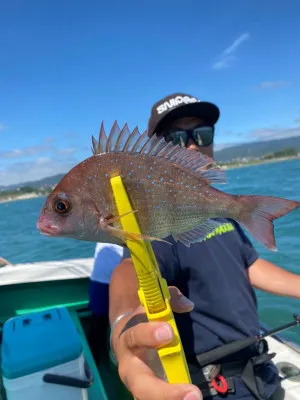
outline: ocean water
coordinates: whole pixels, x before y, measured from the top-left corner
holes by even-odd
[[[53,238],[42,236],[36,228],[36,223],[44,198],[26,200],[0,204],[0,257],[6,258],[13,263],[20,263],[78,258],[93,257],[95,245],[91,243],[61,238]],[[245,167],[226,171],[229,183],[218,187],[227,192],[237,194],[250,194],[273,195],[300,201],[300,159]],[[290,271],[300,274],[300,210],[297,210],[275,221],[275,234],[278,251],[274,252],[269,251],[253,240],[252,241],[259,252],[260,256]],[[259,313],[261,320],[273,328],[291,321],[293,313],[300,313],[300,300],[277,296],[256,290],[258,299]],[[288,339],[293,340],[300,344],[300,327],[295,327],[284,334]]]

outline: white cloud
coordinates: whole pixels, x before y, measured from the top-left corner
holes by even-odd
[[[231,138],[234,140],[232,142],[220,143],[214,145],[214,150],[219,151],[225,148],[247,143],[250,143],[264,141],[280,139],[300,136],[300,118],[297,118],[291,126],[280,127],[280,126],[263,127],[251,130],[250,132],[241,132],[225,131],[224,133],[227,138]],[[238,136],[239,140],[235,140]]]
[[[212,68],[216,70],[220,70],[226,68],[228,68],[236,58],[237,58],[235,54],[240,46],[246,41],[251,38],[249,33],[243,33],[231,43],[231,45],[226,48],[225,49],[214,63],[213,62]]]
[[[62,149],[58,149],[57,152],[58,154],[65,155],[72,155],[74,154],[76,149],[74,148],[76,147],[70,147],[68,148]]]
[[[236,58],[235,56],[228,56],[221,59],[222,60],[217,61],[213,64],[212,68],[216,70],[221,70],[229,67],[231,64]]]
[[[56,140],[52,137],[45,137],[43,141],[45,142],[43,143],[50,144],[52,143]]]
[[[6,151],[0,151],[0,159],[11,159],[22,158],[36,155],[46,151],[52,151],[52,146],[39,145],[37,146],[33,146],[21,148],[22,149],[18,148],[12,150]]]
[[[287,86],[289,85],[289,82],[285,81],[280,81],[281,80],[277,81],[267,81],[261,82],[258,86],[259,89],[264,89],[262,90],[270,89],[274,89]]]
[[[262,140],[278,139],[292,137],[300,136],[300,125],[292,127],[276,127],[264,128],[256,129],[252,131],[248,134],[248,138],[260,141],[258,140],[264,141]]]
[[[22,149],[19,148],[7,151],[0,151],[0,159],[19,159],[28,157],[37,156],[41,154],[46,153],[61,155],[70,155],[74,154],[75,150],[76,150],[75,147],[72,147],[61,149],[49,144],[45,144],[47,145],[40,145],[21,148]]]
[[[236,51],[239,46],[244,42],[250,38],[250,37],[249,33],[244,33],[241,35],[236,39],[234,41],[231,45],[224,50],[223,54],[228,55],[232,54],[235,50]]]
[[[71,168],[77,164],[77,160],[71,159],[59,160],[49,157],[40,157],[35,160],[31,162],[17,162],[10,165],[4,168],[0,169],[0,185],[3,186],[21,183],[38,180],[47,177],[55,175],[60,173],[64,173],[68,172]]]
[[[3,123],[0,122],[0,131],[4,130],[6,127]]]
[[[51,162],[53,162],[53,160],[49,157],[38,157],[36,160],[36,164],[39,165],[43,165],[47,164]]]
[[[217,143],[215,144],[214,145],[214,151],[219,151],[229,147],[231,147],[239,143]]]
[[[50,176],[60,173],[64,173],[74,166],[78,163],[77,157],[75,157],[76,149],[73,145],[73,147],[60,148],[53,144],[52,138],[45,138],[42,143],[35,146],[30,146],[8,150],[4,150],[0,151],[0,186],[4,186],[38,180]]]

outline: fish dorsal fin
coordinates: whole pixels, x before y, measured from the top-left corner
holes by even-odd
[[[102,121],[100,128],[99,135],[99,139],[97,143],[96,139],[92,136],[92,150],[94,155],[104,153],[106,152],[107,140],[104,127],[104,122]]]
[[[120,129],[116,120],[115,121],[108,136],[106,136],[103,121],[101,125],[98,142],[92,136],[92,147],[94,155],[103,153],[122,152],[144,154],[151,156],[168,160],[171,162],[195,173],[206,179],[210,183],[226,183],[226,177],[224,172],[218,168],[212,167],[215,161],[211,158],[199,152],[188,150],[170,142],[166,142],[164,138],[156,136],[156,134],[149,138],[146,130],[141,134],[137,126],[131,133],[128,127],[127,123]]]
[[[139,131],[137,126],[131,133],[128,127],[127,122],[124,126],[121,131],[116,120],[114,123],[108,136],[107,137],[104,128],[104,124],[102,120],[100,129],[98,142],[92,135],[92,149],[94,155],[98,154],[114,152],[130,152],[135,153],[139,152],[143,147],[149,140],[146,130],[142,135]]]

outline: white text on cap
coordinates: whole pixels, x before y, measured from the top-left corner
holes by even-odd
[[[184,96],[177,96],[174,98],[172,98],[159,105],[156,110],[157,110],[157,113],[160,114],[166,111],[183,103],[187,104],[192,103],[199,102],[201,101],[194,97]]]

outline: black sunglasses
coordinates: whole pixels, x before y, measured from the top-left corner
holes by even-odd
[[[174,145],[178,144],[183,147],[187,145],[189,138],[193,140],[197,146],[202,147],[206,147],[212,144],[214,136],[214,127],[210,126],[204,126],[202,125],[189,130],[179,129],[177,128],[171,129],[165,137],[167,142],[172,141]]]

